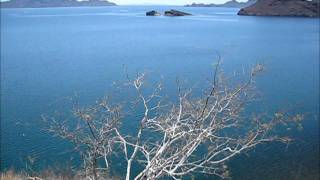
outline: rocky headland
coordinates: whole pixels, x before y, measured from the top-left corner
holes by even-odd
[[[238,13],[238,15],[262,16],[282,16],[303,17],[319,17],[320,1],[320,0],[258,0],[256,3],[248,7],[244,8],[241,9]]]

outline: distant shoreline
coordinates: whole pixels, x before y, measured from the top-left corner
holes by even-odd
[[[69,8],[76,7],[74,8],[81,7],[169,7],[186,8],[222,8],[239,9],[239,10],[242,8],[236,7],[212,7],[214,6],[208,7],[187,7],[183,5],[115,5],[99,6],[95,6],[89,5],[87,6],[55,6],[37,7],[1,7],[0,5],[0,9],[26,9],[33,8],[37,9],[48,8]]]
[[[88,7],[117,7],[120,5],[110,5],[106,6],[54,6],[38,7],[4,7],[0,6],[0,9],[39,9],[54,8],[73,8]]]
[[[40,9],[55,8],[77,8],[86,7],[90,8],[93,7],[91,8],[100,7],[122,7],[118,5],[114,5],[112,6],[56,6],[40,7],[0,7],[0,9]]]
[[[114,2],[95,0],[84,1],[68,0],[60,0],[48,2],[43,2],[36,0],[21,1],[17,0],[9,0],[11,1],[1,2],[0,1],[0,5],[1,9],[5,9],[22,8],[50,8],[69,7],[102,7],[113,6],[117,6],[117,4],[113,3]]]
[[[234,8],[242,8],[250,6],[254,4],[258,0],[249,0],[245,2],[239,2],[235,0],[231,0],[229,1],[228,1],[222,4],[216,4],[212,3],[210,4],[198,3],[194,3],[186,5],[184,6],[187,7],[217,7]]]

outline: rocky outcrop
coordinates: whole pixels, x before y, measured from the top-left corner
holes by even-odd
[[[170,11],[165,11],[164,15],[167,16],[186,16],[191,15],[193,14],[186,13],[184,12],[171,9]]]
[[[146,16],[159,16],[162,14],[158,12],[153,10],[154,11],[150,11],[146,13]]]
[[[307,0],[259,0],[254,4],[246,8],[241,9],[238,13],[238,15],[242,15],[263,16],[290,16],[311,17],[319,17],[320,0],[311,0],[313,1]]]
[[[196,3],[189,4],[191,5],[186,5],[186,7],[223,7],[240,8],[247,7],[255,3],[258,0],[249,0],[246,2],[239,2],[235,0],[231,0],[223,4],[212,4],[214,3],[210,4]]]
[[[9,0],[11,1],[0,2],[1,8],[36,8],[55,7],[71,7],[90,6],[114,6],[117,4],[108,1],[106,0],[88,0],[84,1],[70,0]]]

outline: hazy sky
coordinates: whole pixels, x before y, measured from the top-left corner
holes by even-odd
[[[146,4],[150,4],[150,5],[155,4],[162,5],[160,4],[167,5],[181,5],[190,4],[194,2],[199,3],[213,3],[220,4],[230,0],[109,0],[109,1],[117,3],[119,5],[133,5]],[[242,2],[243,2],[248,0],[239,0],[237,1]],[[0,0],[1,1],[8,1],[6,0]]]

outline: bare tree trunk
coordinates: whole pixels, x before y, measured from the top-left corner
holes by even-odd
[[[129,160],[127,163],[127,167],[126,176],[126,180],[130,180],[131,167],[132,161],[133,160]]]
[[[94,180],[98,180],[98,177],[96,169],[97,169],[97,155],[95,151],[93,159],[93,165],[92,169],[93,167],[92,171],[94,178]]]

